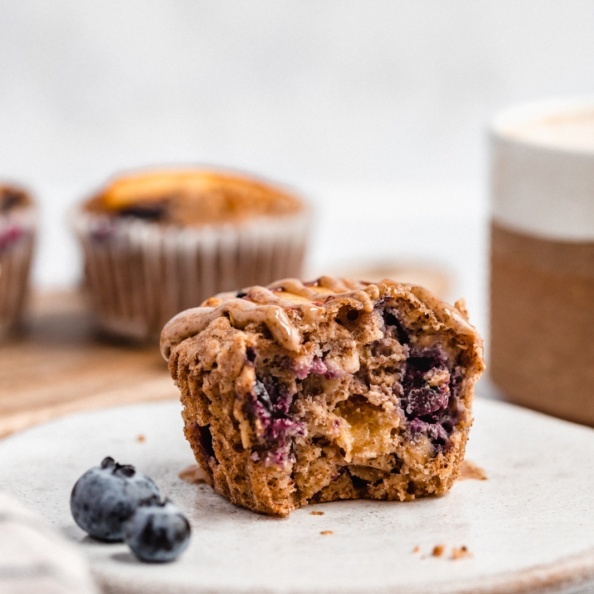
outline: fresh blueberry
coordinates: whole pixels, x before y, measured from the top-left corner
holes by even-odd
[[[136,471],[133,466],[117,464],[111,457],[106,457],[99,466],[93,467],[82,475],[73,487],[70,502],[71,512],[76,523],[92,537],[106,541],[121,541],[123,537],[123,523],[129,519],[140,504],[159,496],[158,488],[152,480],[142,473]]]
[[[141,561],[150,562],[169,562],[175,560],[189,545],[191,530],[189,522],[178,507],[167,499],[162,502],[156,500],[140,505],[130,519],[125,523],[124,534],[124,539],[133,552]]]

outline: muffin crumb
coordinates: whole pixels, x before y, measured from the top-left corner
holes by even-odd
[[[310,515],[319,516],[325,515],[323,511],[314,510],[310,512]]]
[[[457,560],[472,557],[472,555],[466,545],[449,547],[443,544],[439,544],[434,546],[429,556],[439,558],[445,558],[447,551],[451,549],[451,553],[447,557],[448,560]],[[416,553],[420,552],[420,547],[416,546],[412,552]],[[425,555],[423,558],[427,558]]]
[[[180,471],[178,475],[179,478],[191,484],[202,484],[207,483],[206,475],[202,468],[195,464],[193,464]]]
[[[335,533],[331,530],[325,530],[320,532],[320,535],[331,535]]]
[[[452,548],[452,552],[451,559],[453,560],[457,560],[473,556],[465,545],[464,545],[460,547],[454,547]]]
[[[484,469],[470,461],[464,460],[462,464],[461,469],[459,480],[487,480],[487,475]]]

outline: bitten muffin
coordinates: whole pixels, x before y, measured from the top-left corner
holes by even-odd
[[[257,286],[207,299],[200,307],[180,313],[164,327],[161,340],[162,353],[181,392],[185,435],[214,489],[232,502],[258,512],[283,516],[308,503],[361,498],[403,501],[447,492],[459,473],[472,420],[473,387],[484,368],[481,339],[468,321],[462,301],[451,307],[420,287],[386,280],[374,284],[326,277],[307,283],[288,278],[265,287]]]
[[[35,230],[35,212],[32,199],[23,189],[10,185],[0,185],[0,338],[8,334],[16,328],[22,319],[27,293],[30,268],[33,253]]]
[[[128,338],[143,340],[157,339],[165,322],[181,310],[195,306],[212,294],[239,286],[267,283],[281,276],[300,274],[304,255],[309,208],[301,199],[282,189],[242,175],[213,171],[189,169],[185,170],[158,170],[127,175],[114,180],[81,206],[74,214],[74,225],[85,254],[85,283],[99,326],[109,333]]]

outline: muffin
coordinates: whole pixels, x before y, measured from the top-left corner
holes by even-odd
[[[482,341],[469,322],[462,302],[449,306],[421,287],[387,280],[371,283],[323,277],[310,283],[288,278],[265,287],[257,286],[207,299],[201,306],[178,314],[163,328],[161,351],[181,392],[185,435],[214,489],[234,503],[260,513],[283,516],[308,503],[360,498],[401,501],[446,493],[458,475],[472,421],[473,386],[483,370]]]
[[[35,212],[32,199],[23,189],[10,185],[0,185],[0,337],[4,337],[17,327],[22,319],[28,286],[29,274],[33,251],[35,230]]]
[[[83,248],[85,260],[85,284],[100,328],[114,335],[140,340],[157,340],[163,325],[178,312],[197,305],[208,296],[238,286],[267,283],[281,276],[300,274],[303,262],[308,218],[308,208],[301,199],[282,189],[243,175],[218,171],[189,169],[150,171],[127,175],[114,180],[78,208],[74,218],[75,228]]]

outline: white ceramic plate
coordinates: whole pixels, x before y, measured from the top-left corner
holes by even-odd
[[[138,405],[70,416],[0,441],[0,487],[34,508],[78,544],[89,557],[95,575],[107,591],[121,593],[206,592],[229,593],[266,592],[273,593],[491,593],[574,592],[594,578],[594,431],[504,404],[478,400],[467,458],[487,471],[488,481],[460,480],[446,497],[405,503],[346,502],[318,505],[298,510],[287,519],[266,518],[233,506],[205,485],[190,484],[178,479],[178,472],[194,461],[183,436],[178,404],[170,403]],[[190,548],[177,562],[165,565],[142,564],[134,559],[124,544],[101,544],[87,537],[74,525],[69,512],[69,491],[80,474],[107,455],[136,466],[154,478],[164,494],[176,501],[192,519],[193,539]],[[452,547],[466,546],[473,556],[451,560]],[[434,545],[446,545],[443,557],[431,556]],[[310,515],[314,509],[325,515]]]

